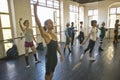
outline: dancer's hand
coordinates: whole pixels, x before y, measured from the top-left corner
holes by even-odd
[[[34,6],[37,6],[39,2],[39,0],[37,0],[34,4]]]
[[[19,22],[23,21],[22,20],[22,18],[19,18]]]
[[[83,45],[87,42],[83,41],[82,44]]]
[[[96,40],[100,39],[98,38],[100,37],[96,37]]]
[[[60,59],[61,63],[63,60],[63,56],[61,54]]]
[[[99,24],[97,24],[96,27],[99,28]]]

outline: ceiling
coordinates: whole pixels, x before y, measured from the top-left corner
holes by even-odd
[[[94,2],[102,1],[104,0],[72,0],[81,4]]]

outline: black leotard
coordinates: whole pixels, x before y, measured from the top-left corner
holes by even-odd
[[[57,41],[51,40],[49,44],[47,44],[47,48],[46,61],[46,74],[49,75],[51,73],[49,72],[54,72],[57,62]]]

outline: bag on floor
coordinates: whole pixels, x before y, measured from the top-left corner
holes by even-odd
[[[7,59],[16,58],[18,57],[18,50],[16,45],[15,44],[11,47],[13,48],[8,49],[7,53],[6,51],[7,57]]]

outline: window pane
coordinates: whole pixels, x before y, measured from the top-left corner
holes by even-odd
[[[31,0],[31,3],[33,3],[37,2],[37,0]]]
[[[78,7],[76,5],[75,10],[75,12],[78,12]]]
[[[59,34],[60,30],[60,27],[57,27],[57,31]]]
[[[92,16],[93,15],[93,11],[91,10],[88,11],[88,16]]]
[[[119,19],[120,21],[120,15],[116,15],[116,19]]]
[[[58,1],[54,1],[54,8],[59,8],[59,2]]]
[[[73,11],[72,5],[69,6],[70,11]]]
[[[32,26],[34,26],[35,28],[36,24],[35,19],[36,18],[32,17]]]
[[[89,16],[89,27],[91,27],[91,22],[93,19],[93,17],[91,16]]]
[[[94,10],[93,14],[96,15],[98,15],[98,10]]]
[[[10,27],[10,20],[9,15],[1,15],[1,18],[2,28],[9,27]]]
[[[37,2],[37,0],[36,0],[32,0],[30,1]]]
[[[34,10],[33,12],[34,8],[33,10],[33,5],[31,5],[31,12],[33,16],[34,14]]]
[[[110,8],[110,14],[116,14],[116,8]]]
[[[58,43],[60,40],[60,34],[57,34]]]
[[[117,13],[119,13],[120,15],[120,7],[117,8]]]
[[[72,6],[72,12],[75,12],[75,6]]]
[[[46,0],[49,1],[55,1],[53,0]]]
[[[70,12],[70,22],[75,22],[75,13],[74,12]]]
[[[80,7],[79,10],[79,19],[80,21],[84,21],[84,7]]]
[[[116,15],[110,15],[110,28],[114,28],[116,17]]]
[[[57,11],[57,17],[59,17],[59,10],[55,10]]]
[[[58,17],[57,20],[57,25],[60,25],[60,21]]]
[[[13,44],[11,43],[4,43],[5,48],[5,52],[12,47]]]
[[[39,0],[40,3],[46,3],[46,0]]]
[[[3,38],[4,40],[9,39],[13,38],[12,37],[11,33],[11,29],[2,29],[3,34]]]
[[[49,7],[53,7],[53,1],[47,1],[47,6]]]
[[[97,20],[98,22],[98,16],[93,16],[93,20]]]
[[[9,12],[8,9],[8,5],[7,0],[0,0],[0,12],[3,12],[8,13]]]
[[[54,10],[50,8],[42,7],[38,6],[38,16],[41,21],[41,24],[44,25],[44,21],[47,19],[49,19],[53,20],[54,19],[53,14],[53,12]],[[48,14],[49,12],[49,16]],[[42,12],[41,13],[41,11],[42,11]],[[41,17],[41,15],[42,15],[42,16]]]

